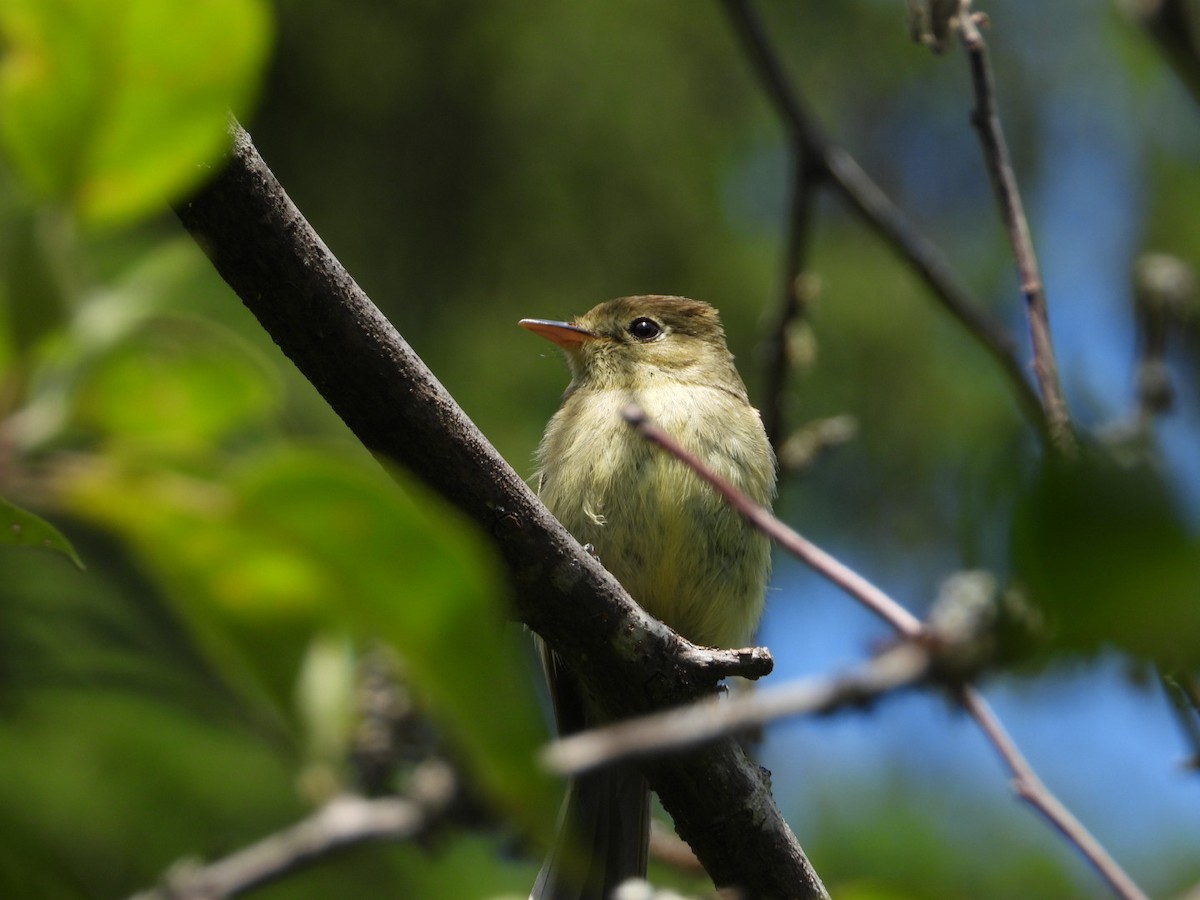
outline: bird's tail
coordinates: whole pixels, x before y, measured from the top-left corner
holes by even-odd
[[[586,774],[572,780],[569,786],[555,843],[534,884],[529,900],[609,900],[614,889],[627,879],[646,876],[649,832],[649,789],[644,777],[633,768],[617,766]]]

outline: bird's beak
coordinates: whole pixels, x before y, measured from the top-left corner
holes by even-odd
[[[553,342],[564,349],[571,349],[597,337],[594,333],[571,323],[558,321],[535,319],[521,319],[519,325]]]

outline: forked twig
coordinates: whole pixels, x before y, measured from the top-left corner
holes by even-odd
[[[909,264],[934,297],[999,366],[1012,387],[1020,410],[1047,441],[1050,433],[1046,412],[1016,355],[1015,343],[1005,328],[982,308],[957,280],[943,254],[905,215],[847,152],[826,135],[792,85],[757,14],[747,0],[721,0],[731,24],[809,172],[831,185],[892,250]]]

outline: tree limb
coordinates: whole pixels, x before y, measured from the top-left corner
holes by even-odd
[[[560,525],[494,449],[311,229],[259,156],[249,136],[233,122],[233,146],[222,170],[190,200],[177,206],[176,213],[217,269],[280,347],[371,452],[401,464],[470,517],[497,546],[514,585],[515,613],[573,667],[595,700],[616,719],[692,701],[711,692],[722,669],[697,663],[703,654],[639,608],[612,577]],[[738,886],[750,896],[824,898],[826,891],[773,801],[762,775],[732,739],[669,760],[648,763],[646,773],[682,837],[689,842],[717,885]]]

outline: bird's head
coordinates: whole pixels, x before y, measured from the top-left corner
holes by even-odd
[[[699,384],[726,389],[744,398],[745,389],[733,363],[716,309],[705,302],[670,296],[649,295],[626,297],[604,302],[570,322],[523,318],[519,324],[563,348],[573,376],[570,390],[589,389],[618,389],[641,390],[661,382]]]

